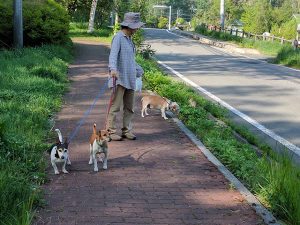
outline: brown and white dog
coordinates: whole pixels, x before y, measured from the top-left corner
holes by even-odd
[[[147,108],[153,108],[160,109],[161,113],[161,115],[164,119],[168,119],[166,116],[165,112],[166,108],[168,110],[174,111],[172,112],[178,113],[180,109],[179,110],[179,105],[175,102],[173,102],[168,99],[167,98],[155,95],[146,95],[141,99],[142,105],[141,116],[144,117],[144,112],[145,114],[145,115],[149,115],[147,112]]]
[[[53,144],[48,151],[50,154],[51,163],[55,174],[59,174],[59,172],[56,163],[63,163],[62,170],[63,173],[68,173],[68,171],[66,169],[66,164],[71,165],[71,162],[69,157],[68,148],[68,141],[63,142],[63,138],[61,133],[59,129],[55,129],[56,133],[57,131],[58,137],[56,143],[57,144]]]
[[[97,172],[98,172],[97,158],[97,154],[101,154],[102,153],[104,154],[103,165],[103,169],[107,170],[108,151],[108,146],[107,144],[109,140],[109,132],[106,130],[99,130],[97,133],[96,127],[96,123],[94,123],[93,128],[93,132],[90,138],[90,158],[89,163],[90,165],[94,163],[94,171]]]

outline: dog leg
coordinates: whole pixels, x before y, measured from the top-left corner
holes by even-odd
[[[93,157],[94,167],[94,172],[98,172],[97,158],[96,153],[93,153]]]
[[[68,157],[67,161],[67,165],[71,165],[70,157]]]
[[[59,174],[59,172],[55,162],[53,161],[51,161],[52,166],[54,170],[55,174]]]
[[[66,168],[67,161],[68,160],[66,160],[63,165],[62,170],[62,172],[66,174],[66,173],[70,173],[66,170],[65,166]]]
[[[108,167],[107,166],[108,154],[107,149],[104,153],[105,157],[104,155],[103,165],[103,169],[106,170]]]
[[[90,156],[89,163],[87,164],[91,165],[93,162],[93,155],[92,157],[93,153],[92,150],[92,146],[90,143]]]
[[[143,111],[144,113],[145,108],[143,107],[141,111],[141,116],[144,117]]]
[[[147,111],[147,106],[144,111],[145,113],[145,115],[149,115]]]
[[[168,119],[166,116],[164,107],[162,110],[161,108],[161,114],[162,116],[165,120]]]

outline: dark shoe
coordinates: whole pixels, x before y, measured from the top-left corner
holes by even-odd
[[[130,140],[135,140],[136,138],[136,137],[133,133],[129,132],[125,132],[127,133],[123,133],[122,136],[124,138],[126,138]]]
[[[112,134],[110,134],[109,138],[111,139],[109,140],[116,141],[121,141],[122,139],[122,137],[114,133]]]

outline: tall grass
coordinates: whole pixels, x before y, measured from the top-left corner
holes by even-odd
[[[50,118],[59,110],[63,93],[65,92],[68,86],[68,81],[66,77],[67,69],[67,64],[71,59],[71,53],[72,45],[69,43],[64,46],[59,46],[49,45],[37,48],[26,48],[22,50],[8,51],[4,51],[0,52],[0,203],[0,224],[11,225],[25,225],[30,224],[33,214],[33,207],[39,204],[39,184],[44,183],[45,176],[44,171],[46,163],[43,159],[43,152],[48,148],[45,140],[48,135],[48,131],[51,126]]]
[[[88,27],[88,23],[79,23],[71,22],[70,25],[69,35],[71,38],[75,38],[77,39],[99,41],[106,43],[110,43],[112,39],[113,33],[112,29],[107,27],[96,28],[94,32],[92,33],[87,33]]]
[[[145,71],[145,88],[153,90],[159,94],[179,103],[181,107],[179,118],[183,121],[188,128],[193,131],[212,152],[253,192],[257,195],[261,202],[267,207],[280,219],[291,225],[300,225],[300,171],[298,167],[295,167],[287,156],[280,156],[273,154],[269,154],[270,148],[264,147],[263,156],[259,156],[252,148],[250,144],[240,142],[235,138],[234,131],[230,123],[225,126],[210,118],[209,114],[213,114],[217,118],[227,122],[229,121],[226,110],[198,95],[195,91],[184,84],[174,81],[169,77],[162,73],[155,62],[138,57],[138,61],[143,67]],[[256,138],[244,130],[240,130],[253,144],[257,143]],[[196,108],[189,106],[189,99],[193,99],[197,104]]]
[[[244,38],[239,42],[235,42],[242,47],[247,48],[251,48],[259,50],[261,53],[272,56],[276,56],[281,49],[286,46],[288,45],[286,44],[283,45],[276,41],[273,42],[269,41],[256,40]]]
[[[290,46],[286,46],[280,50],[277,56],[274,61],[276,63],[277,63],[293,67],[298,68],[300,68],[300,49],[295,50]]]

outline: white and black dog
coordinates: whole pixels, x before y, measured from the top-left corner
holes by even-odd
[[[50,147],[49,151],[50,155],[51,163],[53,167],[55,174],[59,174],[59,172],[56,163],[63,163],[62,170],[63,173],[68,173],[68,171],[66,169],[66,164],[71,165],[71,162],[69,157],[68,148],[68,144],[67,139],[64,143],[63,140],[62,135],[59,129],[55,129],[58,135],[57,142]]]

